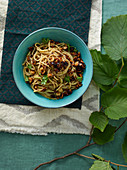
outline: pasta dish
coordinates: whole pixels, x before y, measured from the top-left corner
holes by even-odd
[[[62,43],[56,41],[43,38],[41,43],[36,43],[31,47],[29,47],[29,51],[23,64],[23,72],[24,78],[26,83],[29,83],[34,92],[37,92],[43,96],[50,99],[60,99],[71,94],[74,89],[77,89],[82,86],[83,72],[85,68],[85,64],[81,58],[81,56],[80,52],[78,52],[76,48],[67,44],[62,42]]]

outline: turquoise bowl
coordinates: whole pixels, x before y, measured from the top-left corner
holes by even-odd
[[[75,101],[84,94],[88,87],[91,81],[93,73],[93,65],[92,58],[88,49],[86,45],[82,39],[75,34],[68,30],[61,28],[53,27],[50,27],[46,28],[40,29],[30,34],[21,42],[16,51],[14,56],[13,65],[13,74],[15,82],[18,88],[23,95],[30,101],[37,105],[48,108],[57,108],[65,106]],[[51,100],[44,97],[37,93],[34,93],[29,84],[26,84],[24,80],[23,73],[23,68],[22,64],[24,61],[26,57],[26,55],[28,51],[28,47],[32,46],[33,44],[37,42],[41,42],[42,38],[47,38],[52,39],[56,41],[68,43],[73,46],[77,48],[77,50],[81,52],[81,56],[86,65],[86,68],[83,74],[82,88],[81,86],[78,90],[74,90],[72,94],[68,96],[66,96],[62,99],[55,100]]]

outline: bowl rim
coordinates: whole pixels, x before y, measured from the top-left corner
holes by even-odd
[[[93,74],[93,62],[92,57],[88,48],[85,42],[77,35],[71,31],[63,28],[57,27],[43,27],[45,28],[38,29],[34,31],[25,37],[18,46],[14,54],[12,67],[13,77],[16,85],[19,90],[24,97],[31,102],[36,105],[46,108],[53,108],[51,109],[55,108],[53,109],[57,108],[60,108],[71,104],[77,100],[82,96],[84,95],[84,94],[87,90],[92,80]],[[32,101],[31,98],[30,98],[26,95],[24,93],[22,89],[20,88],[19,88],[17,79],[16,78],[14,69],[15,59],[16,57],[15,56],[17,55],[18,51],[22,45],[29,37],[38,32],[46,30],[50,30],[51,29],[61,30],[67,32],[71,34],[80,40],[89,52],[90,55],[89,56],[91,60],[91,77],[89,82],[88,85],[80,96],[75,99],[73,99],[69,102],[66,103],[68,104],[64,104],[64,103],[59,106],[44,106],[43,104],[39,104],[35,101]]]

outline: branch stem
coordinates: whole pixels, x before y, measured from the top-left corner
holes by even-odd
[[[34,170],[36,170],[43,165],[49,164],[56,161],[60,159],[64,159],[66,157],[70,157],[68,156],[74,155],[74,153],[70,153],[61,157],[55,158],[53,160],[39,164]]]
[[[122,64],[120,70],[116,79],[113,85],[113,88],[115,86],[117,82],[121,72],[123,67],[124,67],[124,61],[122,56],[121,55]]]
[[[115,131],[116,132],[124,125],[127,120],[127,117],[122,123]]]
[[[78,152],[79,152],[87,147],[91,146],[92,145],[97,144],[94,142],[90,144],[87,144],[81,148],[77,150],[74,152],[73,151],[74,154]]]
[[[85,157],[86,158],[95,160],[95,158],[84,155],[83,154],[75,153],[77,155],[81,157]]]
[[[90,132],[90,135],[88,140],[87,145],[91,142],[93,129],[94,129],[94,128],[93,124]]]
[[[97,160],[95,158],[84,155],[83,154],[75,153],[76,155],[90,159],[92,159]],[[105,162],[109,162],[114,165],[123,167],[127,167],[127,165],[118,164],[110,161],[104,160]]]
[[[103,107],[101,104],[101,108],[100,106],[99,113]]]

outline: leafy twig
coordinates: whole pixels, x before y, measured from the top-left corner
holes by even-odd
[[[39,164],[34,170],[36,170],[40,167],[44,165],[49,164],[58,160],[63,159],[65,158],[76,154],[79,155],[79,153],[77,153],[84,149],[92,145],[96,144],[96,142],[94,142],[90,144],[90,142],[92,138],[91,134],[92,136],[93,127],[93,125],[90,132],[90,136],[88,141],[86,145],[79,149],[73,152],[57,158],[54,158],[53,160]],[[115,133],[120,129],[127,120],[127,117],[122,124],[115,130]],[[127,167],[127,166],[121,165],[111,162],[109,162],[115,165],[120,166]],[[90,158],[88,156],[82,156],[87,158]],[[91,160],[91,158],[94,159],[94,158],[90,157]],[[107,160],[106,162],[108,162]]]
[[[95,158],[84,155],[83,154],[75,153],[76,155],[90,159],[92,159],[97,160]],[[118,164],[110,161],[104,160],[105,162],[109,162],[114,165],[118,166],[127,167],[127,165]]]
[[[79,152],[85,148],[95,144],[95,142],[94,142],[90,144],[87,144],[81,148],[73,152],[57,158],[54,158],[53,160],[39,164],[34,170],[36,170],[40,167],[44,165],[49,164],[58,160],[63,159],[72,155],[74,155],[78,152]]]

